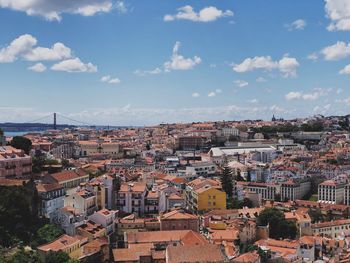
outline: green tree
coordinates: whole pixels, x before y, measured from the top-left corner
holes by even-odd
[[[232,174],[229,167],[224,167],[224,170],[220,176],[220,177],[222,188],[226,194],[227,202],[227,206],[229,209],[232,205],[233,187],[233,181]]]
[[[28,154],[32,146],[32,141],[22,136],[15,136],[10,143],[10,145],[14,147],[14,148],[21,149],[27,154]]]
[[[45,262],[48,263],[70,263],[70,258],[68,254],[60,251],[61,252],[50,252],[46,255]]]
[[[283,212],[275,208],[265,208],[260,214],[257,219],[258,225],[260,225],[264,226],[269,225],[270,237],[273,238],[277,239],[282,238],[295,238],[297,230],[295,224],[292,222],[285,219]]]
[[[42,263],[42,261],[39,256],[37,252],[32,250],[30,251],[26,251],[23,249],[21,249],[12,255],[4,258],[0,260],[0,263]]]
[[[32,241],[33,246],[38,246],[47,243],[51,242],[56,239],[64,233],[61,229],[52,224],[45,224],[44,226],[37,230],[36,236],[33,242]]]

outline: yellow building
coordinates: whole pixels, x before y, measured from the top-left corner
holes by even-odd
[[[207,185],[195,190],[194,190],[192,194],[193,198],[193,209],[198,212],[201,211],[207,211],[217,209],[226,209],[226,194],[225,192],[218,189],[209,185]]]
[[[57,252],[62,251],[68,254],[70,258],[77,259],[81,256],[81,241],[79,238],[66,235],[62,235],[62,236],[52,242],[43,245],[38,247],[38,251],[40,256],[44,260],[47,253],[52,252]]]

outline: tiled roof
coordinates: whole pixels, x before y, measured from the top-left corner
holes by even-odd
[[[179,246],[169,246],[167,249],[167,263],[180,263],[184,262],[189,263],[194,262],[192,263],[209,262],[225,262],[225,257],[221,250],[220,245],[210,244],[204,244],[202,245],[186,246],[186,248]]]

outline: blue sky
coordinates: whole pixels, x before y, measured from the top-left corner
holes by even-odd
[[[270,119],[273,114],[286,118],[303,117],[318,114],[349,114],[350,92],[348,88],[350,65],[350,2],[346,0],[283,0],[236,0],[202,1],[79,0],[75,1],[33,0],[0,0],[0,92],[1,96],[0,121],[30,121],[55,111],[78,120],[96,124],[125,125],[146,125],[164,122],[183,122],[213,120],[254,119]]]

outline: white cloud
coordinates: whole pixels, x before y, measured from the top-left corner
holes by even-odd
[[[339,74],[346,75],[350,74],[350,64],[346,65],[343,69],[339,71]]]
[[[105,75],[107,76],[103,76],[100,80],[102,82],[110,84],[119,84],[121,82],[119,78],[113,78],[109,75]]]
[[[200,97],[200,94],[196,92],[194,92],[193,94],[192,92],[192,97],[196,98]]]
[[[0,49],[0,63],[9,63],[13,62],[18,59],[19,56],[22,56],[27,53],[30,52],[37,43],[37,39],[32,36],[28,34],[26,34],[20,36],[14,40],[6,47]]]
[[[258,77],[256,80],[256,82],[260,82],[260,83],[268,81],[266,79],[262,77]]]
[[[317,52],[314,52],[310,54],[307,56],[307,59],[315,61],[318,59],[318,55]]]
[[[278,69],[284,77],[296,77],[296,69],[300,66],[297,60],[286,55],[278,61],[273,61],[271,56],[263,56],[251,58],[247,58],[242,62],[233,66],[234,71],[239,73],[243,73],[260,69],[270,71],[274,69]]]
[[[321,50],[321,52],[324,56],[324,59],[330,61],[334,61],[346,58],[347,57],[350,55],[350,43],[348,44],[344,43],[346,42],[338,41],[336,44],[329,46],[326,47]]]
[[[291,23],[286,25],[286,26],[288,29],[289,30],[303,30],[306,26],[307,24],[305,20],[301,19],[298,19],[296,20]]]
[[[134,74],[140,76],[152,75],[156,75],[161,73],[163,72],[162,69],[161,69],[157,67],[158,68],[156,68],[152,70],[142,70],[138,69],[134,71]]]
[[[328,95],[332,90],[333,89],[328,89],[316,88],[311,91],[313,92],[305,93],[300,91],[296,91],[290,92],[285,95],[285,99],[288,100],[294,100],[299,99],[313,101],[319,99],[320,97]]]
[[[325,9],[327,17],[331,20],[331,22],[327,28],[330,31],[343,31],[350,30],[350,1],[346,0],[325,0],[326,4],[325,5]]]
[[[84,63],[78,58],[73,58],[75,59],[71,59],[65,60],[53,65],[51,68],[52,70],[57,71],[63,71],[71,73],[76,72],[97,72],[97,66],[96,66],[91,63]]]
[[[216,95],[217,94],[213,91],[208,93],[208,97],[215,97]]]
[[[254,98],[255,99],[248,100],[247,102],[254,104],[258,103],[259,102],[258,99]]]
[[[61,21],[63,13],[73,14],[77,14],[85,16],[91,16],[95,15],[99,13],[106,13],[111,12],[114,8],[122,13],[126,13],[126,8],[123,1],[118,1],[114,4],[114,0],[71,0],[67,1],[63,0],[0,0],[0,7],[4,8],[8,8],[13,10],[25,12],[28,16],[39,16],[43,17],[47,20],[52,21]]]
[[[46,71],[47,67],[43,64],[41,63],[37,63],[32,66],[28,67],[28,71],[29,70],[40,73]]]
[[[196,22],[211,22],[223,17],[232,17],[234,13],[230,10],[223,11],[218,9],[217,8],[212,6],[206,7],[200,10],[198,13],[194,11],[193,7],[189,5],[187,5],[182,7],[178,8],[178,13],[177,13],[173,15],[168,14],[164,16],[164,21],[169,22],[169,21],[180,20],[188,20]]]
[[[58,42],[54,44],[51,48],[37,47],[30,50],[25,54],[23,56],[24,59],[30,61],[51,61],[67,59],[72,57],[71,50],[71,49],[67,47],[63,44]]]
[[[341,94],[343,91],[343,89],[339,88],[336,90],[336,94]]]
[[[178,51],[180,47],[181,43],[177,41],[174,46],[173,49],[173,53],[170,61],[165,62],[164,64],[164,68],[166,72],[170,72],[172,70],[188,70],[192,69],[197,65],[201,63],[201,58],[197,56],[195,56],[192,58],[186,58],[183,56],[178,54]]]
[[[236,86],[242,88],[247,86],[250,84],[246,81],[242,80],[235,80],[234,83]]]
[[[291,100],[298,99],[302,97],[302,93],[300,92],[290,92],[286,94],[285,97],[286,100]]]

